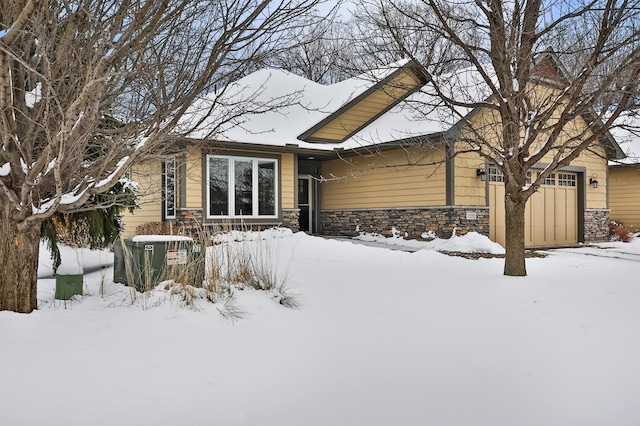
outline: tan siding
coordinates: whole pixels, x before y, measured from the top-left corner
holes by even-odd
[[[594,146],[589,150],[583,151],[575,160],[571,162],[571,166],[576,167],[583,167],[586,169],[584,173],[586,192],[586,209],[607,209],[607,163],[605,150],[599,146]],[[594,188],[588,183],[591,176],[596,177],[599,183],[598,188]],[[542,159],[542,163],[550,161],[551,155]]]
[[[333,160],[322,163],[322,176],[327,179],[334,179],[322,184],[322,209],[375,208],[437,206],[445,205],[446,200],[446,177],[443,151],[439,150],[416,149],[409,151],[395,150],[368,157],[358,156],[343,160]],[[420,164],[406,167],[408,161]]]
[[[202,208],[203,187],[202,185],[204,176],[202,168],[203,162],[202,152],[199,146],[188,146],[186,154],[186,167],[185,165],[186,174],[185,178],[186,182],[186,209],[198,209]]]
[[[352,107],[328,123],[319,130],[312,134],[311,138],[342,140],[363,125],[368,122],[398,99],[403,97],[418,84],[418,80],[414,74],[408,71],[405,71],[378,90],[367,96]]]
[[[610,214],[611,219],[622,222],[625,227],[635,232],[640,231],[640,169],[635,167],[624,167],[622,168],[612,168],[609,172],[609,203],[611,211]]]
[[[464,206],[486,206],[486,184],[477,175],[476,169],[480,168],[484,168],[484,160],[478,155],[474,153],[464,153],[454,157],[454,164],[455,170],[454,175],[455,189],[454,193],[455,197],[454,204]]]
[[[582,152],[576,159],[571,162],[571,166],[585,168],[586,198],[586,209],[603,209],[607,208],[607,163],[605,150],[597,144],[593,144],[590,149]],[[491,141],[498,140],[499,136],[495,133],[500,128],[495,124],[498,120],[496,113],[488,111],[477,114],[472,120],[473,125],[485,133],[485,137]],[[567,126],[563,135],[560,139],[560,142],[567,140],[572,137],[583,135],[583,139],[590,135],[587,125],[581,117],[577,117],[572,124]],[[595,174],[599,183],[599,187],[595,189],[588,185],[589,178]],[[553,156],[556,151],[552,151],[540,160],[542,164],[551,162]],[[461,142],[457,145],[463,149],[470,149],[471,145]],[[456,165],[456,177],[460,172],[459,167]],[[469,132],[468,137],[475,139],[473,134]],[[531,152],[535,152],[536,148],[535,146],[531,148]],[[456,192],[458,183],[456,180]],[[469,165],[473,166],[473,162]]]
[[[192,209],[201,209],[203,206],[203,180],[206,179],[206,172],[203,168],[205,154],[199,146],[192,146],[187,149],[187,161],[186,168],[187,172],[186,181],[186,207]],[[281,168],[280,202],[282,203],[282,208],[294,208],[295,174],[295,169],[294,154],[288,153],[280,154],[281,159],[279,167]],[[275,153],[252,150],[240,152],[236,150],[229,151],[221,149],[217,149],[213,154],[224,155],[235,155],[258,156],[262,155],[273,157]]]
[[[281,166],[281,198],[282,208],[290,209],[295,207],[296,173],[295,166],[294,154],[282,154],[280,168]]]
[[[123,213],[123,221],[125,226],[122,236],[128,237],[135,235],[135,230],[137,226],[150,222],[157,222],[162,220],[161,185],[162,171],[160,161],[149,161],[135,165],[132,169],[132,179],[138,184],[138,202],[141,208],[134,210],[133,215],[127,211]]]
[[[586,198],[586,208],[591,209],[604,209],[608,208],[607,203],[607,163],[605,150],[599,146],[593,146],[590,151],[583,151],[579,157],[570,164],[573,166],[581,166],[586,168],[585,176]],[[593,188],[589,183],[589,178],[595,174],[599,183],[598,188]]]
[[[557,186],[550,188],[543,185],[531,198],[527,204],[525,234],[525,245],[565,244],[577,242],[578,228],[577,187],[563,187]],[[569,166],[583,169],[583,174],[576,176],[582,178],[586,194],[585,209],[607,209],[607,163],[605,150],[595,143],[588,151],[583,151]],[[503,244],[504,238],[504,184],[492,182],[489,186],[490,200],[490,237]],[[489,111],[477,113],[472,119],[473,126],[489,141],[498,141],[500,137],[497,113]],[[475,195],[467,181],[463,177],[465,170],[469,174],[474,167],[472,158],[465,163],[457,164],[455,169],[456,175],[456,204],[461,204],[464,197],[474,200]],[[557,143],[569,143],[574,147],[590,135],[588,127],[582,118],[578,118],[567,125]],[[469,143],[460,142],[457,149],[473,149],[478,138],[477,134],[463,131],[465,136],[469,138]],[[538,93],[530,92],[541,99],[554,94],[554,90],[540,86]],[[556,152],[552,151],[539,161],[538,168],[550,163]],[[599,182],[598,188],[594,188],[589,185],[589,179],[593,175]],[[529,152],[534,153],[538,147],[532,145]],[[483,147],[486,153],[490,154],[489,147]],[[568,152],[573,148],[569,147]]]
[[[139,203],[141,208],[135,210],[133,214],[126,212],[123,216],[125,227],[124,236],[133,236],[137,226],[150,222],[158,222],[162,220],[161,165],[160,161],[147,161],[133,167],[132,178],[137,182],[140,189]],[[189,146],[186,151],[184,169],[187,173],[184,177],[186,184],[186,191],[185,195],[186,205],[178,207],[183,208],[199,210],[203,208],[203,180],[206,175],[203,171],[203,161],[204,155],[200,146]],[[294,208],[295,172],[294,154],[282,154],[280,163],[282,180],[280,201],[283,208]],[[274,153],[268,153],[257,151],[246,151],[241,154],[251,156],[264,154],[272,157]],[[238,151],[228,152],[221,150],[215,152],[221,155],[230,154],[237,155]],[[183,179],[179,175],[179,180]]]

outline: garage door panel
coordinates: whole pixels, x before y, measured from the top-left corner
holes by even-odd
[[[490,238],[494,241],[500,241],[504,246],[505,236],[505,221],[504,202],[505,190],[503,185],[491,184],[489,188],[490,208]]]
[[[525,224],[533,224],[535,219],[535,215],[532,207],[532,203],[527,203],[525,207]],[[525,245],[531,245],[533,241],[532,226],[525,226]],[[536,195],[538,194],[533,194]]]
[[[573,186],[561,186],[557,184],[541,185],[537,192],[533,194],[527,203],[525,214],[525,246],[559,245],[564,244],[577,244],[578,231],[577,227],[578,217],[577,188]],[[490,238],[504,246],[505,243],[504,184],[500,182],[489,182],[490,224]]]
[[[554,220],[555,240],[562,241],[568,241],[567,228],[567,198],[568,194],[566,188],[558,188],[553,191],[555,193]]]
[[[543,212],[545,220],[543,226],[543,237],[542,241],[546,242],[549,241],[554,241],[556,238],[555,226],[554,225],[556,212],[554,207],[555,199],[555,195],[554,190],[550,188],[545,186],[543,187],[544,201]]]
[[[568,191],[569,193],[567,197],[567,211],[568,213],[566,218],[567,222],[567,240],[571,243],[578,243],[578,210],[577,193],[577,189],[573,189],[572,191]],[[574,212],[574,214],[569,214],[569,212]]]
[[[538,240],[545,238],[545,219],[546,221],[545,212],[545,197],[544,192],[539,192],[534,194],[536,202],[528,202],[531,210],[530,222],[525,222],[525,228],[530,228],[532,237],[531,240],[531,244]]]

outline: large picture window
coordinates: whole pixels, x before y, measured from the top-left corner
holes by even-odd
[[[274,159],[209,155],[207,158],[207,214],[208,218],[223,217],[243,217],[247,218],[268,217],[277,218],[277,168],[278,162]]]
[[[164,219],[176,219],[176,161],[175,157],[170,157],[163,161],[162,165],[163,167],[163,211]]]

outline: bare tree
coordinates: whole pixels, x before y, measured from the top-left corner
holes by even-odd
[[[0,310],[29,312],[36,308],[37,272],[41,224],[57,212],[71,212],[104,206],[86,204],[113,186],[129,166],[139,159],[162,152],[177,135],[174,129],[189,106],[198,96],[225,85],[240,75],[265,53],[284,48],[289,41],[287,37],[298,22],[320,0],[242,0],[238,1],[144,0],[84,0],[72,1],[0,0],[0,227]],[[117,125],[105,126],[105,120],[115,120]]]
[[[427,83],[423,90],[433,101],[421,106],[426,113],[435,108],[449,112],[442,120],[460,131],[456,134],[455,153],[476,152],[504,173],[506,226],[506,255],[504,275],[525,276],[525,204],[547,177],[557,169],[567,166],[581,154],[602,139],[627,107],[637,100],[640,69],[640,0],[459,0],[360,0],[361,8],[373,16],[382,37],[393,41],[393,48],[420,63]],[[550,81],[540,61],[542,57],[565,61],[569,65]],[[543,159],[548,165],[528,183],[527,172]],[[589,125],[586,129],[575,126],[576,117],[584,117]],[[467,115],[472,110],[485,112],[483,120],[474,119],[477,115]],[[416,45],[415,40],[432,40],[431,46]]]
[[[309,16],[305,27],[297,30],[291,34],[291,38],[295,41],[295,45],[290,49],[274,53],[265,59],[265,65],[281,68],[316,82],[324,84],[332,84],[352,76],[346,64],[353,50],[347,23],[335,17],[336,8],[332,12],[332,19],[327,19],[319,23],[319,19]]]
[[[350,22],[351,51],[348,60],[351,67],[361,73],[407,58],[407,51],[422,64],[433,64],[432,72],[437,73],[436,66],[443,72],[447,71],[452,66],[449,62],[452,56],[450,50],[451,42],[428,28],[424,23],[433,21],[433,16],[428,13],[424,4],[420,2],[403,2],[400,9],[394,2],[358,1]],[[467,23],[459,22],[453,24],[456,30],[471,34],[475,29]],[[455,4],[446,4],[442,6],[454,8]]]
[[[379,7],[371,8],[370,4],[354,4],[355,8],[352,14],[344,18],[344,14],[336,14],[340,9],[334,10],[334,16],[320,25],[309,24],[303,30],[294,32],[291,37],[297,41],[294,48],[279,52],[275,52],[267,57],[263,65],[273,66],[287,70],[313,81],[324,84],[333,84],[404,59],[406,55],[402,46],[398,45],[391,34],[385,28],[391,26],[402,32],[401,37],[405,43],[410,43],[410,50],[423,59],[423,63],[433,62],[434,50],[441,49],[443,44],[435,39],[433,34],[421,28],[416,31],[415,24],[410,22],[400,13],[389,4],[380,3]]]

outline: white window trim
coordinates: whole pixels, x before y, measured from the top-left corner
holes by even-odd
[[[177,170],[176,157],[172,156],[167,158],[163,160],[164,170],[163,177],[163,211],[164,219],[177,219]],[[167,165],[168,163],[172,163],[173,167],[173,193],[169,195],[167,180],[168,182]],[[167,200],[169,197],[173,197],[173,214],[168,214],[168,205]]]
[[[277,158],[267,157],[232,156],[222,155],[215,155],[207,154],[205,163],[206,169],[205,198],[206,202],[205,206],[207,219],[220,219],[231,218],[236,219],[240,218],[249,219],[278,219],[279,205],[279,161]],[[223,158],[228,160],[228,175],[227,175],[229,191],[228,206],[229,215],[210,215],[210,190],[209,186],[210,178],[210,159],[214,158]],[[250,215],[243,214],[239,215],[235,214],[235,160],[247,161],[251,161],[253,173],[252,176],[252,204],[254,213]],[[274,209],[275,213],[272,215],[259,215],[259,194],[258,187],[259,183],[258,174],[258,161],[268,161],[273,162],[275,166],[274,173],[275,177],[274,188]]]

